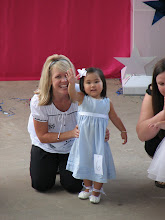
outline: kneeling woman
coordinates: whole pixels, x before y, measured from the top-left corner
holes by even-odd
[[[163,128],[162,130],[160,125],[154,128],[153,127],[152,125],[154,125],[161,121],[165,121],[165,109],[164,111],[165,106],[164,102],[165,90],[165,58],[161,60],[155,65],[155,67],[153,73],[152,84],[150,85],[149,86],[147,90],[142,104],[140,116],[137,125],[136,129],[138,136],[141,141],[145,141],[145,149],[149,156],[153,157],[160,143],[165,136],[165,132]],[[155,180],[155,185],[158,187],[165,188],[165,183],[160,181]]]
[[[57,170],[59,169],[60,179],[61,185],[67,190],[71,192],[79,192],[82,187],[82,181],[72,177],[72,173],[66,170],[66,165],[71,147],[75,138],[79,137],[79,131],[77,127],[77,111],[78,107],[76,103],[71,103],[68,93],[68,82],[66,78],[66,73],[71,67],[75,73],[74,67],[70,60],[66,56],[56,54],[48,57],[43,67],[38,90],[37,90],[32,98],[30,103],[31,113],[29,118],[28,129],[32,143],[30,167],[30,173],[33,188],[39,191],[45,191],[51,189],[55,183]]]

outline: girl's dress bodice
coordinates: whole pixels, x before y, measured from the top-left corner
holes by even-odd
[[[97,99],[93,98],[89,96],[85,96],[83,102],[78,108],[78,127],[80,131],[79,138],[76,138],[74,142],[69,156],[67,165],[67,169],[73,172],[73,176],[78,179],[87,179],[98,182],[105,183],[109,179],[115,178],[115,169],[113,160],[112,156],[108,142],[105,142],[105,135],[109,117],[108,114],[110,110],[110,102],[109,98]]]

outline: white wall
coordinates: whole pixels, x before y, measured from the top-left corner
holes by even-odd
[[[152,75],[153,69],[154,64],[159,60],[164,57],[165,57],[165,16],[153,25],[152,24],[152,23],[154,16],[156,10],[149,6],[145,4],[144,4],[142,0],[131,0],[133,5],[133,26],[132,41],[133,47],[135,44],[139,51],[141,57],[150,57],[157,56],[157,58],[150,63],[146,65],[146,71],[147,75]]]

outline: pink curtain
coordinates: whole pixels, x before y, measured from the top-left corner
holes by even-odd
[[[120,70],[124,66],[114,59],[114,57],[123,57],[130,56],[130,43],[131,39],[130,35],[131,17],[131,5],[130,0],[116,0],[114,1],[106,0],[23,0],[1,0],[0,13],[0,80],[39,80],[42,67],[47,57],[53,54],[63,54],[69,57],[74,64],[76,68],[86,68],[92,66],[101,68],[107,78],[116,78],[120,77]]]

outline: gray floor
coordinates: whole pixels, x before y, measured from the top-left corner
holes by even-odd
[[[34,91],[37,87],[39,81],[11,82],[0,82],[0,168],[0,220],[44,220],[48,219],[63,220],[75,220],[79,219],[88,220],[94,219],[115,220],[139,220],[143,219],[147,220],[152,219],[164,220],[165,196],[165,189],[161,189],[154,186],[154,181],[147,178],[147,169],[151,161],[144,151],[143,143],[138,140],[135,129],[139,114],[143,96],[129,96],[119,95],[115,92],[122,87],[119,79],[107,79],[108,89],[108,97],[110,97],[114,105],[116,111],[126,126],[128,133],[128,144],[122,145],[120,134],[116,128],[109,122],[110,136],[110,144],[114,159],[117,173],[117,179],[112,181],[104,185],[104,190],[107,196],[103,195],[99,205],[94,205],[87,201],[78,200],[77,194],[71,194],[63,190],[60,185],[58,176],[56,185],[53,190],[47,193],[39,193],[32,189],[29,174],[29,164],[31,144],[27,130],[28,117],[30,112],[29,105],[29,100],[32,96]]]

